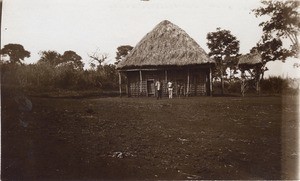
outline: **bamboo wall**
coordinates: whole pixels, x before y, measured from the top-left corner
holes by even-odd
[[[179,96],[180,91],[178,85],[183,85],[184,89],[183,93],[185,97],[188,93],[189,96],[202,96],[209,95],[209,70],[205,69],[196,69],[192,70],[184,69],[177,70],[166,70],[148,71],[142,70],[144,71],[134,71],[126,72],[127,77],[128,95],[133,97],[144,96],[156,96],[156,93],[154,85],[158,78],[162,84],[162,90],[163,96],[168,96],[167,83],[170,79],[173,83],[173,92],[174,96]],[[189,84],[188,82],[188,74],[189,75]],[[188,84],[190,85],[188,89]]]

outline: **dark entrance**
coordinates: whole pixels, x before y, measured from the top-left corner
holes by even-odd
[[[154,96],[155,94],[155,87],[154,80],[152,79],[148,79],[147,82],[147,95],[150,96]]]

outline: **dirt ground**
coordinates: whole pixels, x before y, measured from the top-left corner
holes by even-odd
[[[12,97],[2,97],[2,131],[1,176],[3,180],[38,180],[45,179],[49,180],[66,179],[88,180],[97,179],[148,179],[152,180],[163,179],[295,179],[297,171],[296,159],[298,158],[297,145],[297,106],[296,97],[198,97],[167,100],[167,99],[157,100],[153,98],[87,98],[73,99],[28,97],[32,103],[32,110],[23,110]]]

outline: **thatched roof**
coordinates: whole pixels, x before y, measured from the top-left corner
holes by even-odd
[[[155,27],[152,31],[147,34],[142,39],[131,51],[117,66],[118,69],[122,69],[138,67],[161,66],[170,66],[168,65],[177,66],[191,65],[204,64],[215,63],[195,41],[183,30],[177,26],[166,20],[164,20]]]
[[[262,62],[262,58],[260,53],[256,52],[254,53],[249,53],[245,55],[240,56],[238,64],[239,66],[244,65],[251,65],[249,66],[254,65],[261,64]]]

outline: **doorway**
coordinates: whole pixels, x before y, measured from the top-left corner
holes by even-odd
[[[147,82],[147,96],[154,96],[155,94],[155,88],[154,79],[148,79]]]

